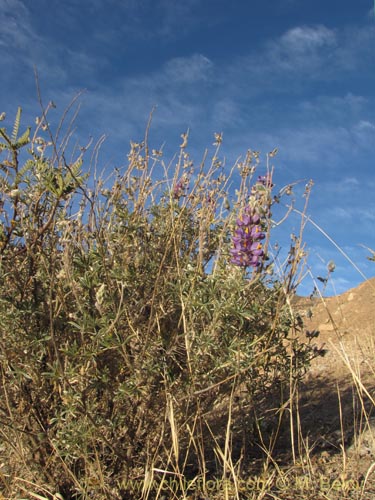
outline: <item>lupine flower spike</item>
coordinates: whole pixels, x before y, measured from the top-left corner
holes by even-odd
[[[265,237],[265,235],[260,224],[260,217],[257,213],[252,214],[250,207],[246,207],[243,214],[236,220],[236,229],[232,241],[235,247],[230,250],[232,256],[231,263],[243,267],[259,267],[264,256],[264,253],[261,242]]]
[[[244,209],[242,214],[236,219],[236,229],[232,238],[233,248],[229,251],[232,254],[231,263],[241,267],[250,267],[257,268],[261,266],[265,256],[263,247],[261,242],[265,237],[264,224],[257,210],[256,205],[258,202],[261,206],[264,201],[257,191],[257,185],[270,189],[273,187],[271,176],[259,176],[254,190],[255,194],[251,199],[255,202],[255,206],[248,206]]]

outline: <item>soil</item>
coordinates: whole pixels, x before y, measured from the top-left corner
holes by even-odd
[[[302,317],[304,325],[301,335],[305,336],[307,332],[319,331],[319,335],[316,339],[317,344],[324,349],[325,355],[314,359],[310,370],[300,387],[298,400],[301,433],[304,438],[309,437],[313,467],[334,473],[335,470],[343,472],[349,477],[368,478],[367,486],[375,482],[375,408],[375,277],[339,296],[327,298],[310,298],[296,297],[293,306],[294,311]],[[375,498],[375,490],[371,489],[372,493],[362,498]]]
[[[339,296],[327,298],[295,297],[292,304],[293,312],[302,318],[304,326],[298,334],[306,342],[306,332],[320,332],[312,341],[325,354],[314,359],[310,368],[292,396],[282,394],[286,409],[278,427],[278,419],[271,411],[269,419],[264,418],[260,439],[249,452],[248,462],[243,464],[244,476],[248,471],[255,478],[262,477],[262,470],[285,479],[285,485],[277,481],[265,495],[249,494],[241,498],[251,499],[308,500],[336,500],[342,499],[375,500],[375,278]],[[228,408],[224,406],[215,415],[215,421],[211,424],[218,429],[225,428]],[[266,408],[279,408],[278,388],[265,404]],[[246,428],[239,409],[233,416],[240,429]],[[259,441],[264,445],[264,450],[270,450],[270,454],[253,452],[259,448]],[[243,415],[249,414],[249,408],[243,407]],[[241,456],[242,449],[238,446],[237,455]],[[291,420],[294,428],[291,433]]]

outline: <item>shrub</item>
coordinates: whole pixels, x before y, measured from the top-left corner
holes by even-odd
[[[249,448],[257,425],[256,416],[273,390],[301,376],[316,351],[295,334],[298,325],[287,303],[294,292],[293,278],[303,256],[299,239],[294,240],[284,278],[276,278],[268,250],[274,202],[271,169],[254,181],[259,162],[258,154],[251,151],[227,173],[218,156],[222,136],[216,135],[216,147],[210,165],[195,167],[187,151],[187,134],[183,138],[176,164],[166,167],[160,151],[149,151],[147,142],[131,143],[127,169],[118,172],[112,182],[83,172],[83,151],[71,162],[65,161],[66,140],[57,145],[45,118],[51,107],[46,108],[31,137],[31,128],[19,136],[20,109],[11,134],[1,128],[1,181],[0,274],[1,384],[0,415],[2,426],[0,445],[5,462],[4,491],[23,492],[27,481],[38,486],[40,492],[59,492],[66,498],[133,498],[129,481],[141,478],[144,498],[154,490],[149,478],[161,471],[188,478],[218,473],[225,463],[214,465],[212,450],[224,448],[230,432],[233,441]],[[242,419],[230,430],[233,401],[241,401]],[[229,200],[236,177],[239,181],[235,199]]]

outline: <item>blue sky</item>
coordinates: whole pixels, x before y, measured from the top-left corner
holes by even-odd
[[[57,104],[56,117],[60,117],[65,107],[77,92],[84,89],[76,131],[83,145],[91,135],[96,140],[103,134],[107,135],[99,160],[101,166],[119,166],[125,163],[130,140],[141,140],[149,114],[156,105],[150,137],[152,147],[159,148],[163,143],[166,159],[178,149],[181,133],[190,130],[190,152],[198,163],[206,147],[211,147],[214,132],[222,132],[224,139],[222,153],[228,166],[249,149],[261,151],[263,155],[277,147],[279,151],[274,162],[277,188],[301,179],[301,189],[310,178],[315,182],[307,213],[352,260],[366,277],[375,276],[375,264],[365,259],[370,254],[362,245],[375,249],[375,159],[375,24],[374,3],[370,0],[231,0],[30,0],[0,0],[0,25],[1,81],[0,110],[13,117],[19,104],[24,109],[24,124],[33,123],[39,111],[33,67],[38,71],[40,87],[45,104],[51,99]],[[309,223],[304,231],[312,277],[325,276],[327,262],[334,260],[337,267],[326,293],[343,292],[363,281],[363,276],[318,229]],[[284,247],[291,231],[298,229],[298,217],[293,217],[275,234]],[[314,285],[308,277],[300,291],[308,294]]]

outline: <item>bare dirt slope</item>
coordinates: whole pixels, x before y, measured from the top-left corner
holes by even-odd
[[[315,299],[297,297],[295,309],[303,316],[305,329],[319,331],[319,343],[324,345],[327,350],[326,356],[314,361],[312,373],[316,375],[330,376],[341,379],[349,374],[346,366],[348,362],[359,370],[362,376],[367,376],[373,374],[375,367],[375,278],[373,278],[339,296],[326,298],[313,298]],[[346,355],[348,359],[345,363]]]
[[[341,456],[343,448],[353,455],[353,462],[357,468],[357,472],[365,474],[375,461],[375,277],[339,296],[324,299],[295,297],[294,310],[302,316],[304,323],[304,331],[318,330],[320,334],[317,340],[318,346],[323,346],[326,351],[325,355],[314,360],[310,371],[301,386],[299,400],[302,432],[304,436],[309,435],[318,457],[326,457]]]

